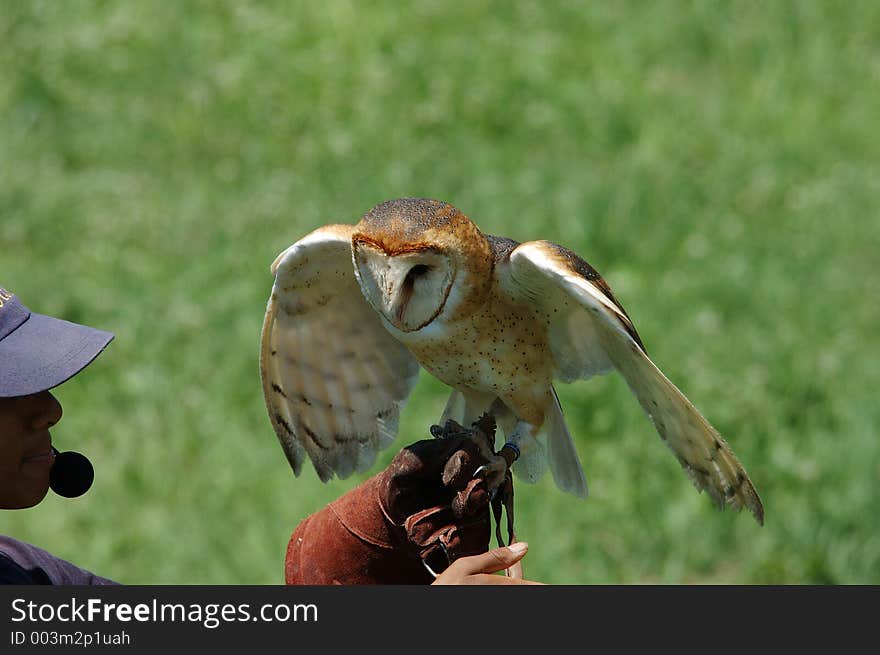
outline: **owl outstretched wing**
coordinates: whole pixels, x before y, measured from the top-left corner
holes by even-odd
[[[276,279],[268,303],[262,332],[260,364],[264,396],[270,419],[295,474],[300,475],[305,453],[309,456],[322,482],[336,475],[343,479],[356,471],[364,471],[374,463],[377,452],[391,443],[396,436],[400,409],[416,382],[420,366],[407,349],[390,335],[362,294],[355,277],[351,252],[352,225],[325,225],[282,251],[270,268]]]
[[[719,507],[748,508],[762,525],[764,516],[762,503],[748,475],[726,442],[676,386],[666,378],[649,357],[630,319],[605,282],[592,267],[571,251],[547,241],[535,241],[521,244],[512,250],[500,278],[503,288],[533,305],[547,317],[549,341],[558,377],[564,381],[590,377],[614,368],[620,372],[663,440],[670,448],[699,491],[705,490]]]

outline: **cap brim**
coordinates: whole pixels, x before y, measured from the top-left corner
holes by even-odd
[[[114,337],[112,333],[32,312],[28,319],[12,332],[0,341],[0,397],[25,396],[56,387],[71,378],[93,361],[106,347]]]

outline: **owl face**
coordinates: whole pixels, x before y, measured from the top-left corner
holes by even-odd
[[[436,200],[413,198],[404,198],[379,204],[364,215],[352,233],[352,254],[356,276],[361,289],[369,304],[386,320],[388,325],[402,333],[415,333],[427,327],[439,329],[466,316],[484,302],[491,284],[493,261],[486,238],[471,221],[452,205]]]
[[[381,247],[365,239],[357,239],[353,240],[353,258],[356,275],[362,291],[368,301],[389,323],[402,332],[413,332],[426,327],[444,310],[457,273],[453,260],[441,249],[425,245],[389,253]]]

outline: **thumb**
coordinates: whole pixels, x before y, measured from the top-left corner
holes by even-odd
[[[482,554],[459,559],[456,563],[465,574],[494,573],[508,568],[523,558],[528,549],[528,544],[524,542],[516,542],[507,547],[499,547]]]

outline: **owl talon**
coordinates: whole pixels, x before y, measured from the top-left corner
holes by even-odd
[[[509,469],[507,459],[501,455],[492,455],[489,459],[489,463],[481,466],[476,469],[473,476],[475,478],[479,477],[485,480],[487,489],[493,497],[504,481]]]

